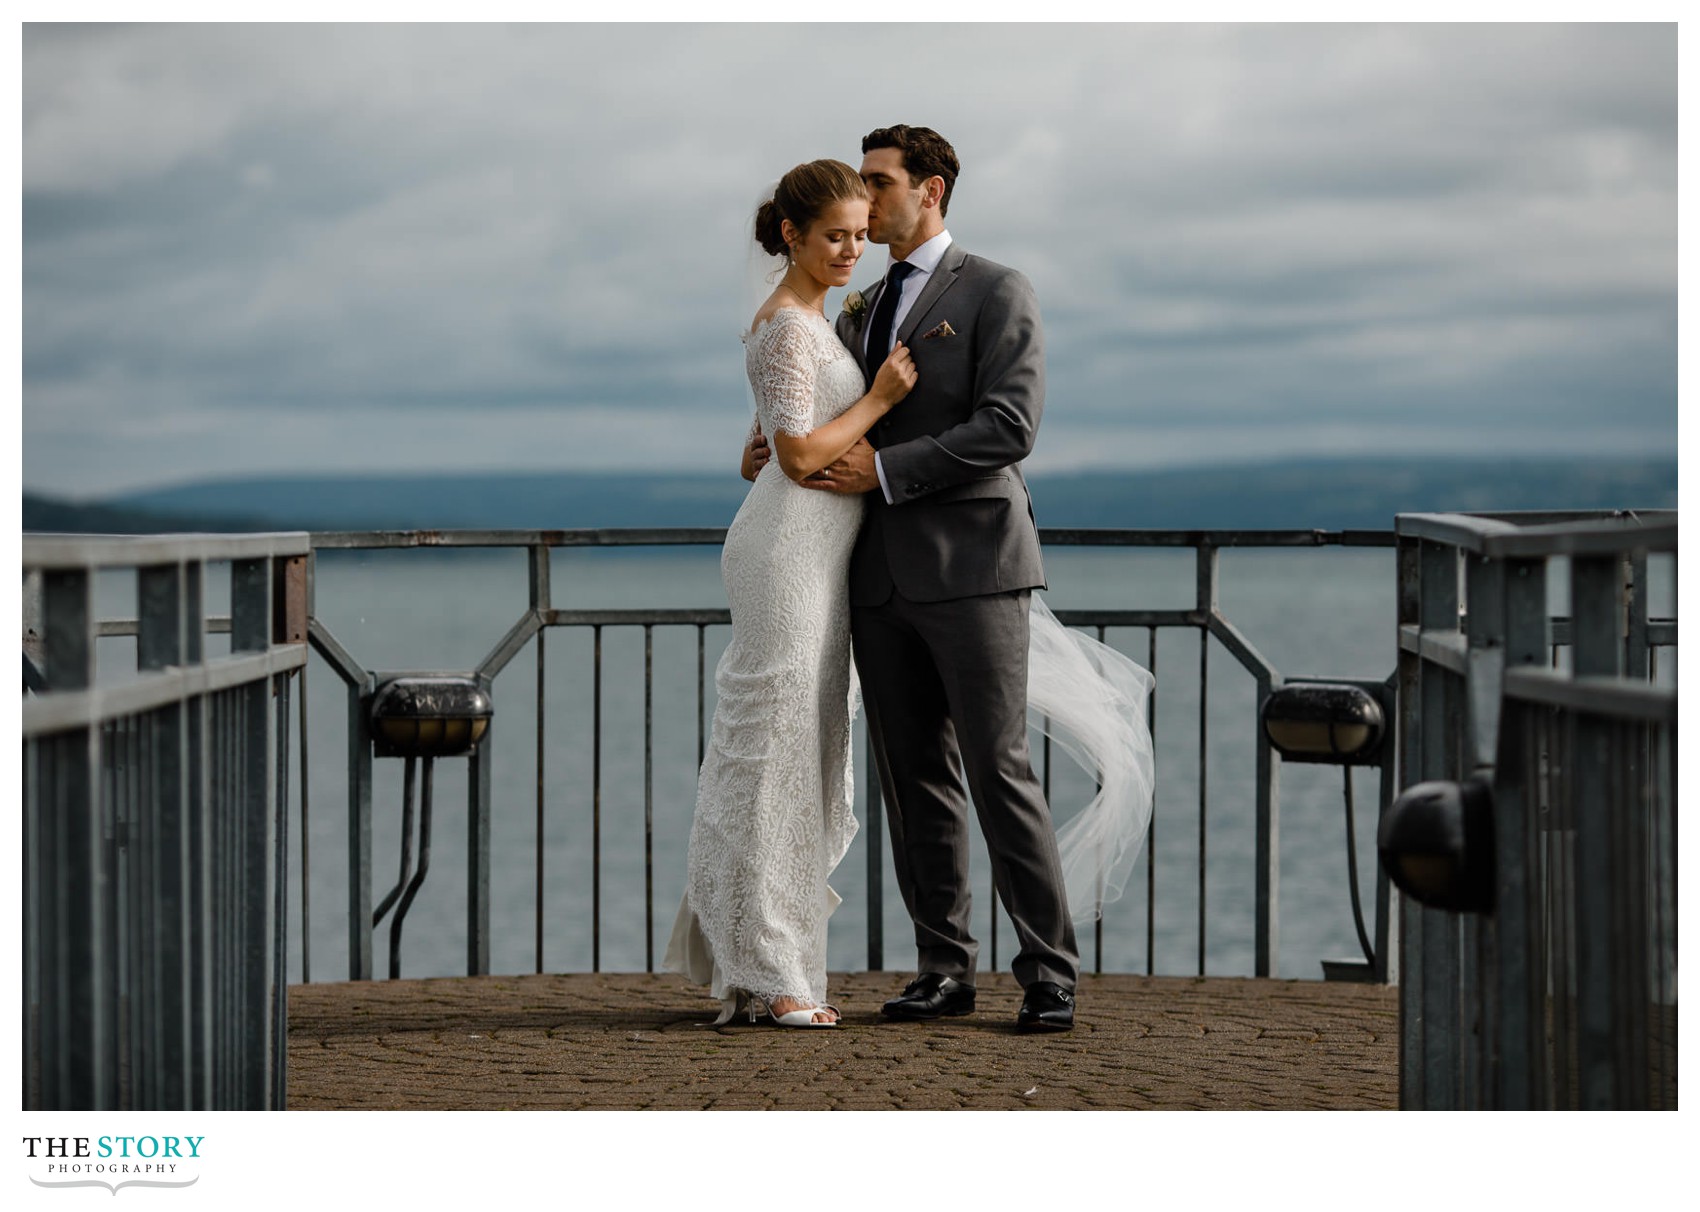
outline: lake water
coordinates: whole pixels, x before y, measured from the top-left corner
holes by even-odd
[[[1200,643],[1196,631],[1161,630],[1155,648],[1157,799],[1154,826],[1123,897],[1106,909],[1101,956],[1089,927],[1081,938],[1085,968],[1183,974],[1198,971],[1201,866],[1203,879],[1205,969],[1214,976],[1253,972],[1256,687],[1232,656],[1213,640],[1208,651],[1208,709],[1200,720]],[[526,647],[494,681],[491,966],[498,974],[537,970],[538,831],[542,833],[543,971],[588,971],[593,966],[592,641],[587,628],[546,632],[543,815],[538,819],[536,647]],[[651,951],[658,966],[682,889],[699,746],[695,627],[654,629],[651,916],[646,922],[643,628],[610,626],[603,631],[600,968],[643,971]],[[324,553],[317,574],[317,615],[365,669],[382,672],[471,670],[525,612],[527,575],[524,551]],[[1395,669],[1395,570],[1392,550],[1324,548],[1222,551],[1220,608],[1282,676],[1384,679]],[[1316,978],[1323,958],[1361,959],[1348,892],[1348,863],[1355,861],[1372,932],[1378,772],[1356,772],[1357,854],[1348,856],[1342,771],[1286,762],[1280,766],[1280,976]],[[316,653],[308,670],[307,938],[314,980],[347,977],[347,690]],[[716,547],[628,551],[561,549],[552,553],[553,604],[559,608],[724,607]],[[436,763],[431,871],[405,922],[402,974],[408,978],[465,973],[466,761]],[[1193,552],[1051,548],[1046,555],[1052,608],[1187,608],[1196,590]],[[835,970],[867,967],[866,824],[832,882],[845,900],[831,922],[828,965]],[[395,883],[399,862],[403,762],[377,759],[373,808],[374,898]],[[902,970],[913,965],[912,936],[885,853],[884,968]],[[302,980],[302,824],[291,805],[289,979]],[[1089,780],[1059,751],[1052,768],[1052,807],[1060,822],[1092,796]],[[975,915],[984,968],[992,968],[990,866],[975,838]],[[1112,629],[1108,640],[1144,664],[1153,664],[1148,631]],[[707,629],[705,711],[713,711],[712,671],[729,629]],[[1014,934],[999,912],[997,968],[1008,970]],[[374,971],[388,972],[388,919],[373,942]],[[300,788],[298,749],[289,755],[292,802]],[[1553,610],[1563,610],[1562,571],[1555,568]],[[1201,732],[1205,733],[1205,803],[1199,797]],[[866,777],[858,727],[857,788]],[[1671,591],[1655,582],[1655,614]],[[1147,923],[1147,890],[1155,883],[1155,912]],[[220,610],[212,577],[208,612]]]

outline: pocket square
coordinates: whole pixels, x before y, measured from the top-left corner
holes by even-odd
[[[922,340],[944,337],[950,337],[956,335],[955,331],[946,320],[923,335]]]

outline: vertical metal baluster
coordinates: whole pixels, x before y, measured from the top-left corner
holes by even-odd
[[[601,874],[600,866],[601,842],[601,770],[602,748],[602,677],[603,667],[602,624],[594,624],[593,721],[593,843],[592,847],[593,925],[592,972],[600,972]]]
[[[298,783],[301,871],[301,925],[300,930],[302,974],[303,984],[311,981],[310,955],[311,921],[310,911],[309,814],[310,790],[308,678],[308,662],[299,667],[299,701],[298,714],[299,754]],[[316,552],[310,548],[305,558],[304,587],[305,625],[309,630],[316,615]]]
[[[227,1109],[240,1105],[245,1089],[244,1047],[246,1026],[243,998],[245,946],[248,931],[246,885],[243,859],[246,853],[246,818],[241,806],[248,791],[242,778],[246,765],[242,742],[245,730],[240,691],[233,689],[223,692],[228,704],[224,720],[224,742],[226,749],[226,795],[218,808],[227,819],[226,863],[227,870],[225,910],[230,923],[224,980],[226,1007],[224,1015],[226,1091],[223,1106]]]
[[[211,1109],[222,1109],[228,1106],[227,1082],[229,1073],[226,1025],[228,1021],[227,981],[230,953],[228,938],[231,925],[228,899],[229,875],[228,813],[224,810],[230,798],[227,776],[227,731],[223,692],[208,697],[209,718],[210,780],[207,811],[210,828],[209,865],[209,907],[213,928],[208,965],[212,992],[209,1019]]]
[[[100,903],[105,882],[102,837],[103,793],[101,728],[78,728],[54,740],[64,748],[59,802],[54,813],[56,902],[50,977],[43,975],[54,1004],[43,1006],[43,1021],[52,1025],[54,1077],[47,1107],[59,1109],[111,1107],[113,1055],[106,953],[114,947]],[[90,574],[84,569],[43,572],[44,659],[49,686],[54,690],[77,690],[93,686],[95,670],[95,625]]]
[[[529,608],[540,624],[536,633],[535,810],[535,971],[540,974],[544,971],[545,932],[546,842],[546,748],[547,726],[546,651],[547,620],[552,616],[551,549],[545,545],[534,545],[528,548],[528,586]]]
[[[1546,740],[1543,730],[1543,711],[1524,709],[1519,713],[1525,748],[1523,759],[1523,785],[1528,789],[1525,804],[1523,853],[1528,856],[1529,890],[1518,909],[1529,922],[1521,933],[1531,952],[1526,965],[1529,983],[1522,1004],[1531,1025],[1523,1093],[1525,1103],[1531,1111],[1550,1107],[1550,1032],[1545,1025],[1553,974],[1550,922],[1546,916],[1551,880],[1549,843],[1553,824],[1549,811],[1550,802],[1542,773]],[[1532,1029],[1533,1021],[1543,1022],[1539,1032]],[[1537,565],[1537,570],[1544,580],[1544,567]]]
[[[196,1033],[197,1109],[215,1109],[219,1106],[216,1078],[220,1068],[218,1023],[220,1015],[218,974],[223,962],[220,950],[224,917],[219,899],[223,873],[218,864],[220,837],[219,815],[213,806],[221,801],[220,764],[217,694],[199,697],[192,749],[198,769],[193,871],[195,882],[194,944],[198,1017]]]
[[[1676,726],[1672,724],[1661,728],[1663,750],[1662,763],[1664,778],[1661,799],[1661,827],[1668,840],[1662,848],[1661,916],[1668,905],[1668,928],[1661,928],[1660,937],[1665,940],[1660,959],[1661,1012],[1664,1016],[1662,1078],[1661,1086],[1666,1096],[1664,1107],[1676,1108],[1677,1054],[1677,1030],[1675,969],[1678,911],[1677,886],[1678,838],[1676,786],[1678,769],[1677,758],[1679,747]]]
[[[653,624],[644,624],[645,663],[644,760],[644,803],[645,939],[646,972],[654,972],[653,944],[654,940],[653,909],[654,903],[653,868]]]
[[[1152,814],[1146,839],[1147,891],[1146,914],[1146,975],[1154,975],[1154,930],[1156,895],[1156,865],[1155,861],[1157,814],[1154,779]],[[1147,720],[1152,737],[1154,760],[1157,749],[1157,690],[1154,683],[1148,699]],[[1153,625],[1148,628],[1148,670],[1155,680],[1157,669],[1157,627]]]
[[[1615,939],[1613,889],[1623,865],[1611,780],[1610,763],[1613,749],[1610,723],[1590,713],[1574,713],[1577,807],[1577,848],[1580,877],[1577,886],[1579,1001],[1579,1073],[1582,1107],[1600,1111],[1625,1104],[1613,1029],[1620,1020],[1621,992],[1628,974],[1622,939]],[[1616,677],[1622,674],[1624,590],[1615,556],[1571,556],[1572,677]]]
[[[1648,1080],[1650,1069],[1649,1032],[1653,1024],[1649,1003],[1651,983],[1648,900],[1651,893],[1647,856],[1648,833],[1646,823],[1649,801],[1641,783],[1644,728],[1630,721],[1618,722],[1615,755],[1619,765],[1623,810],[1620,814],[1621,869],[1619,890],[1620,924],[1627,931],[1629,979],[1625,980],[1620,991],[1624,1013],[1619,1025],[1620,1062],[1625,1068],[1626,1099],[1620,1099],[1620,1106],[1645,1109],[1652,1107],[1652,1090]],[[1645,677],[1645,653],[1642,649],[1640,670],[1628,669],[1631,677]]]
[[[42,997],[40,970],[45,934],[43,928],[42,890],[43,850],[41,842],[42,806],[46,792],[41,761],[42,745],[37,738],[24,739],[21,769],[22,802],[20,806],[23,962],[22,967],[23,1091],[22,1107],[29,1108],[43,1107],[41,1091],[41,1064],[43,1053],[40,1012]]]
[[[705,640],[706,624],[696,624],[697,638],[696,658],[697,722],[696,736],[697,740],[697,767],[699,771],[705,758]]]
[[[262,1109],[267,1105],[273,1076],[273,1018],[270,991],[273,902],[276,897],[274,835],[269,823],[275,789],[272,780],[273,704],[269,677],[232,688],[238,791],[230,806],[237,820],[236,887],[240,928],[233,976],[235,1011],[232,1061],[237,1089],[231,1108]],[[256,557],[230,561],[231,653],[266,654],[272,644],[274,588],[272,561]]]
[[[129,900],[133,893],[121,836],[127,828],[128,720],[120,719],[103,724],[109,763],[103,771],[105,790],[102,799],[108,806],[104,821],[104,848],[105,880],[108,890],[104,906],[109,936],[114,944],[109,951],[108,981],[112,994],[113,1041],[115,1060],[116,1108],[134,1110],[133,1065],[130,1051],[134,1033],[127,986],[136,936],[130,928]]]
[[[141,775],[141,739],[146,717],[145,713],[130,717],[126,727],[127,768],[125,772],[126,824],[122,852],[130,894],[126,928],[135,941],[127,948],[130,1037],[129,1046],[132,1067],[131,1088],[137,1107],[154,1106],[149,1069],[152,1053],[148,1045],[148,956],[152,949],[151,916],[148,911],[151,897],[147,866],[148,831],[152,825],[146,812]]]
[[[1207,890],[1207,800],[1208,774],[1207,759],[1209,687],[1208,680],[1209,630],[1200,627],[1200,696],[1199,719],[1198,797],[1198,924],[1197,975],[1206,975]]]
[[[1553,993],[1555,1050],[1552,1059],[1552,1108],[1576,1109],[1576,1002],[1573,995],[1576,982],[1576,944],[1571,926],[1571,904],[1576,894],[1576,870],[1574,866],[1576,823],[1572,818],[1569,782],[1562,772],[1562,763],[1569,763],[1569,735],[1559,740],[1554,714],[1547,712],[1547,800],[1553,817],[1549,843],[1554,853],[1550,866],[1554,872],[1547,903],[1555,966]]]
[[[301,924],[300,930],[302,974],[303,983],[310,983],[310,901],[309,826],[308,696],[307,665],[303,664],[299,669],[298,746],[300,754],[298,784],[301,874],[300,878]]]
[[[491,874],[494,782],[493,771],[496,753],[496,722],[493,716],[487,720],[484,734],[468,757],[468,862],[467,915],[468,975],[486,975],[491,969]],[[477,678],[479,689],[489,694],[493,689],[490,676],[481,673]]]
[[[218,1109],[228,1109],[232,1102],[232,1081],[235,1075],[232,1027],[237,1006],[233,999],[232,969],[238,955],[241,923],[234,918],[240,903],[237,895],[235,815],[229,810],[239,790],[233,786],[233,759],[230,691],[219,693],[215,740],[219,759],[214,794],[209,804],[215,825],[214,861],[219,865],[219,878],[215,892],[215,912],[221,925],[215,963],[215,978],[218,995],[214,1023],[217,1041],[215,1087]]]
[[[1104,919],[1103,898],[1105,886],[1101,875],[1098,889],[1099,903],[1099,911],[1094,923],[1095,972],[1101,974],[1103,970],[1103,925]],[[1106,627],[1100,623],[1097,627],[1097,638],[1100,643],[1106,643]],[[1102,784],[1095,782],[1094,798],[1102,791]]]
[[[274,870],[271,974],[267,992],[271,1013],[272,1047],[270,1088],[267,1092],[266,1109],[284,1110],[287,1097],[287,1061],[288,1039],[287,1007],[288,881],[288,773],[290,673],[283,673],[273,679],[278,692],[275,704],[277,749],[274,756],[279,782],[278,798],[275,804],[271,842]]]
[[[534,932],[535,973],[541,974],[544,970],[545,858],[546,720],[546,630],[540,628],[535,636],[536,648],[535,804],[535,909]]]
[[[883,942],[883,866],[884,860],[882,798],[872,734],[864,718],[865,740],[864,758],[866,820],[864,833],[867,848],[865,858],[867,902],[867,963],[870,971],[882,971],[884,967]]]
[[[210,740],[213,714],[211,694],[191,696],[185,703],[185,736],[182,748],[185,773],[184,797],[187,892],[188,996],[190,1005],[188,1078],[191,1083],[187,1105],[195,1110],[214,1107],[214,986],[216,913],[212,897],[212,815],[210,805],[215,802],[211,782],[214,751]],[[182,632],[185,665],[201,664],[205,655],[205,561],[193,558],[183,563]]]
[[[141,717],[137,745],[137,776],[138,798],[145,817],[141,850],[144,881],[142,939],[143,978],[141,992],[145,1084],[143,1088],[144,1107],[157,1108],[165,1105],[161,1092],[164,1019],[161,997],[160,939],[164,933],[161,918],[159,843],[162,811],[156,785],[153,755],[156,723],[161,709],[152,709]]]

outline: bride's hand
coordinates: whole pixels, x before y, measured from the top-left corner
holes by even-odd
[[[904,398],[917,382],[918,372],[908,348],[900,340],[895,345],[876,375],[871,392],[889,408]]]

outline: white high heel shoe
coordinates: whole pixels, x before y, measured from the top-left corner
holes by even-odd
[[[816,1021],[813,1016],[823,1010],[829,1010],[836,1016],[842,1016],[837,1007],[826,1004],[805,1007],[776,1016],[766,1001],[738,989],[730,996],[723,999],[721,1013],[711,1026],[723,1026],[741,1013],[747,1013],[750,1024],[758,1023],[765,1015],[777,1026],[809,1028],[832,1027],[837,1026],[837,1017],[830,1021]]]
[[[836,1027],[841,1016],[837,1007],[826,1004],[807,1006],[784,1014],[774,1015],[770,1006],[767,1012],[776,1025],[784,1027],[823,1028]],[[816,1021],[814,1016],[821,1011],[831,1011],[835,1018],[825,1021]]]

